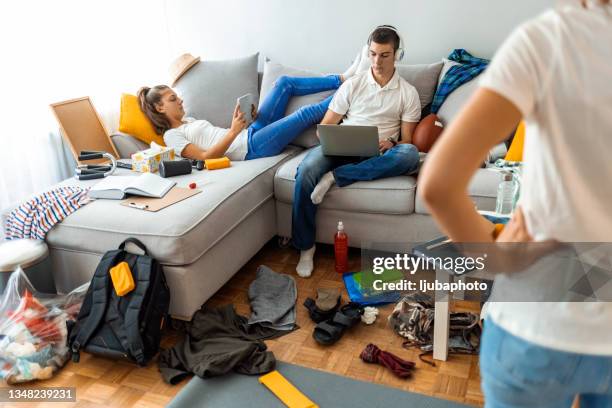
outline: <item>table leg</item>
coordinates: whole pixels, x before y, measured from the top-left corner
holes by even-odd
[[[450,306],[451,294],[447,291],[436,291],[435,296],[434,332],[433,345],[433,359],[446,361],[448,354],[449,329],[450,321]],[[452,282],[452,278],[450,274],[443,270],[436,270],[436,280],[440,283]]]

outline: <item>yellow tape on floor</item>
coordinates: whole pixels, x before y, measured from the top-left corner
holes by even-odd
[[[318,406],[302,393],[277,371],[273,371],[263,376],[259,377],[259,382],[266,386],[269,389],[289,408],[318,408]]]

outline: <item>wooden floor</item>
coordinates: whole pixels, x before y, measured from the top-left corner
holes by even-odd
[[[332,246],[319,246],[316,256],[315,271],[310,280],[297,277],[294,270],[297,259],[297,252],[291,249],[279,249],[272,240],[206,304],[212,306],[233,303],[240,314],[249,315],[250,311],[247,295],[248,286],[254,278],[257,266],[264,264],[279,272],[290,274],[296,278],[298,289],[297,317],[300,329],[286,336],[266,342],[269,348],[279,360],[326,371],[352,378],[376,383],[409,391],[477,406],[483,406],[477,356],[457,355],[450,356],[448,362],[436,362],[435,368],[418,360],[418,350],[408,350],[402,347],[402,339],[387,326],[387,317],[394,306],[389,305],[382,308],[377,321],[371,326],[361,324],[355,327],[333,346],[324,347],[317,344],[312,337],[313,324],[302,304],[306,297],[315,297],[316,289],[320,287],[344,288],[340,277],[334,270]],[[104,359],[82,353],[81,362],[77,364],[70,362],[51,380],[30,385],[36,387],[48,387],[71,386],[76,387],[77,403],[52,403],[51,407],[164,407],[187,384],[188,379],[175,386],[166,385],[163,381],[154,362],[148,368],[138,368],[132,365]],[[416,362],[417,368],[413,378],[406,380],[399,379],[383,367],[364,363],[359,358],[360,353],[368,343],[373,343],[382,349],[393,353],[404,359]],[[162,347],[169,347],[180,339],[180,332],[168,331],[163,339]],[[349,270],[358,270],[360,266],[360,255],[358,250],[351,250]],[[2,407],[33,407],[50,406],[44,403],[4,403]],[[477,305],[465,302],[455,305],[457,309],[477,311]],[[348,300],[344,290],[343,299]]]

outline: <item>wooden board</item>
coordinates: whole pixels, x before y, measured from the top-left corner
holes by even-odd
[[[155,212],[188,198],[201,192],[203,190],[183,188],[174,186],[164,197],[160,198],[133,196],[120,202],[121,205],[145,211]],[[134,205],[143,207],[145,208],[140,208],[134,207]]]
[[[77,159],[80,151],[85,150],[102,151],[110,153],[119,159],[118,153],[110,138],[109,134],[93,105],[89,97],[84,97],[56,103],[49,105],[59,123],[62,134],[64,138],[68,143],[75,158],[79,164],[97,164],[106,161],[106,159],[92,160],[86,162],[82,162]]]

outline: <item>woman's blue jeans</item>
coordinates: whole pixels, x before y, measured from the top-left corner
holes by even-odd
[[[580,408],[612,408],[612,356],[600,356],[572,353],[554,350],[531,343],[509,333],[488,319],[484,329],[480,353],[481,376],[486,408],[510,408],[527,407],[550,408],[570,408],[575,396],[580,394]],[[584,344],[584,349],[588,350],[588,344]]]
[[[342,84],[339,75],[331,75],[324,77],[314,77],[302,78],[282,76],[277,79],[274,86],[259,108],[257,120],[248,127],[248,152],[246,156],[246,160],[272,156],[280,154],[290,142],[309,127],[321,121],[331,101],[332,95],[318,103],[302,107],[288,116],[284,116],[289,101],[292,96],[301,96],[336,89]]]

